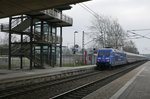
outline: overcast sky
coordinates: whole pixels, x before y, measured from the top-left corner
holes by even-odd
[[[90,0],[92,1],[85,2],[86,5],[95,12],[101,15],[110,16],[118,20],[118,21],[125,31],[129,30],[138,29],[150,29],[150,12],[149,14],[150,8],[150,0]],[[73,46],[74,35],[74,31],[78,31],[78,33],[76,35],[76,43],[80,45],[81,47],[82,37],[82,31],[89,32],[88,26],[90,26],[91,22],[93,19],[94,18],[92,14],[91,14],[83,8],[78,4],[72,6],[74,7],[70,10],[63,12],[67,15],[73,18],[73,25],[74,26],[70,27],[63,28],[63,45],[66,46]],[[140,53],[150,53],[150,39],[133,39]],[[147,35],[145,36],[150,37],[150,31],[143,31],[137,32],[139,31],[135,32],[138,33],[142,35]],[[90,38],[86,36],[85,43],[91,40],[90,39]],[[5,23],[6,20],[0,20],[0,23]]]
[[[138,29],[150,29],[150,12],[149,14],[150,6],[150,0],[93,0],[91,1],[83,3],[85,4],[95,12],[101,15],[110,16],[118,20],[118,21],[125,31],[129,30]],[[93,18],[92,14],[91,14],[83,8],[78,4],[77,5],[73,5],[73,8],[70,10],[64,12],[65,14],[70,16],[73,17],[74,23],[73,22],[73,27],[70,27],[64,28],[63,35],[63,45],[67,45],[69,46],[73,45],[74,33],[74,31],[78,31],[78,34],[76,34],[76,40],[79,45],[81,45],[82,39],[82,31],[89,32],[88,25],[89,27]],[[150,43],[149,45],[150,39],[133,39],[140,53],[150,53]],[[142,35],[147,35],[145,36],[150,37],[150,31],[136,31],[136,33],[138,33]],[[87,39],[84,41],[88,43],[89,39],[90,38],[86,37]]]

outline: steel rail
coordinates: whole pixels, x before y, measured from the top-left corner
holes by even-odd
[[[132,70],[138,66],[144,63],[142,62],[135,64],[131,67],[117,72],[118,73],[114,73],[110,75],[108,75],[108,76],[101,79],[99,79],[95,81],[85,84],[76,88],[60,94],[50,98],[48,99],[80,99],[94,91],[105,85],[118,78]]]

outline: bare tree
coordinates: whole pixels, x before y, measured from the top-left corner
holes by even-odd
[[[130,41],[125,42],[125,44],[123,48],[124,51],[133,53],[138,54],[139,54],[139,52],[135,45],[133,41],[130,40]]]
[[[90,30],[95,32],[91,32],[90,36],[94,38],[96,38],[95,42],[98,47],[110,47],[117,48],[124,45],[124,40],[126,36],[126,35],[124,31],[120,25],[117,21],[118,20],[114,20],[110,17],[105,16],[101,16],[97,15],[97,17],[93,20],[92,21],[92,26],[90,26]]]
[[[8,46],[8,42],[9,44],[8,39],[8,33],[5,33],[1,38],[0,37],[1,41],[0,45],[7,46]]]
[[[137,53],[137,54],[139,53],[133,41],[129,41],[127,40],[128,38],[127,33],[126,33],[118,22],[118,21],[113,19],[110,17],[105,16],[101,15],[100,17],[100,15],[96,15],[92,21],[92,25],[89,28],[91,31],[90,35],[89,33],[90,38],[96,38],[95,42],[95,46],[99,47],[97,48],[106,47],[110,47],[118,49],[123,48],[123,50],[127,51],[128,52]],[[92,32],[93,31],[95,32]]]
[[[7,33],[3,33],[5,34],[1,37],[0,38],[0,45],[7,46],[8,46],[9,42],[9,34]],[[11,37],[11,41],[14,42],[18,41],[19,39],[16,35],[12,35]]]

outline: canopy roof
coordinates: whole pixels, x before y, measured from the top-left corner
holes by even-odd
[[[38,11],[52,8],[56,8],[62,6],[67,6],[71,4],[74,4],[86,1],[90,1],[88,0],[0,0],[0,18],[3,18],[15,15],[23,14],[28,13],[34,11]]]

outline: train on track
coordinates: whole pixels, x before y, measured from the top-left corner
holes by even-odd
[[[97,56],[97,62],[96,60],[97,69],[104,69],[108,68],[112,69],[111,68],[116,66],[130,63],[134,63],[135,62],[147,60],[147,58],[145,56],[137,54],[130,53],[122,51],[116,50],[118,49],[108,48],[101,48],[103,49],[99,49],[97,53],[98,53]]]

